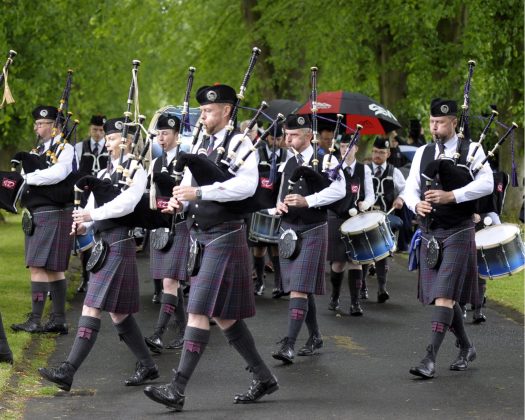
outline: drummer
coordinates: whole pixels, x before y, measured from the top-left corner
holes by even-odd
[[[388,212],[392,209],[402,209],[404,202],[400,196],[403,192],[405,187],[405,179],[400,170],[386,161],[390,155],[390,143],[388,138],[376,137],[372,150],[372,161],[369,165],[372,172],[374,189],[376,200],[373,209]],[[383,303],[391,297],[386,288],[387,283],[388,263],[388,258],[375,262],[375,270],[378,284],[377,299],[377,303]],[[397,216],[393,214],[388,214],[388,221],[393,232],[395,232],[403,226],[402,220]],[[361,287],[361,299],[368,299],[368,291],[366,281],[368,266],[363,265],[363,279]]]
[[[253,255],[254,266],[256,274],[256,281],[254,286],[256,295],[261,296],[264,292],[265,287],[264,282],[265,257],[268,249],[274,272],[274,286],[272,292],[272,298],[281,298],[284,294],[281,285],[281,277],[278,248],[277,243],[266,243],[259,241],[248,240],[248,242],[252,249]],[[269,178],[272,169],[272,165],[275,160],[277,166],[276,169],[282,165],[287,160],[287,151],[282,147],[283,137],[283,130],[279,124],[274,132],[267,137],[267,141],[263,146],[258,148],[259,152],[259,176]],[[278,184],[273,187],[278,189]]]
[[[362,278],[362,269],[361,265],[348,262],[348,258],[345,245],[341,238],[340,227],[350,214],[368,210],[375,202],[371,171],[368,166],[356,161],[356,155],[358,148],[357,144],[352,146],[346,157],[342,167],[346,183],[346,195],[343,206],[334,211],[328,210],[328,246],[327,259],[331,265],[330,279],[332,284],[332,292],[328,308],[329,310],[336,311],[340,309],[339,303],[340,291],[345,269],[348,265],[348,281],[351,299],[350,316],[363,316],[363,311],[360,305],[359,294]],[[340,151],[342,156],[346,155],[352,135],[344,133],[340,145]]]

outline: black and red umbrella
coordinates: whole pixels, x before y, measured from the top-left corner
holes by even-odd
[[[268,101],[268,108],[263,113],[268,116],[272,120],[276,118],[279,113],[283,114],[285,117],[290,114],[294,113],[299,107],[301,103],[297,101],[286,99],[276,99]]]
[[[326,92],[319,93],[317,100],[318,114],[344,114],[345,118],[344,123],[354,129],[357,123],[363,126],[361,134],[366,135],[383,135],[390,131],[401,128],[397,119],[387,108],[365,95],[339,90],[340,91]],[[311,101],[308,101],[295,112],[298,114],[311,114]]]

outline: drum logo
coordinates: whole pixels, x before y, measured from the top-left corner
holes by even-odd
[[[273,184],[269,178],[260,177],[260,184],[261,188],[270,189],[268,190],[273,190]]]
[[[498,183],[497,187],[497,191],[501,193],[502,191],[503,193],[503,185],[502,183]]]
[[[13,180],[7,178],[3,178],[2,181],[2,187],[3,187],[10,190],[14,189],[16,185],[16,182]]]
[[[359,185],[352,185],[351,187],[351,191],[353,194],[357,194],[359,191]]]
[[[168,206],[169,199],[168,199],[165,197],[158,197],[156,200],[156,205],[158,210],[166,209]]]

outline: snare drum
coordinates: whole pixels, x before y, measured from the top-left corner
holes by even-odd
[[[280,215],[272,215],[261,212],[256,212],[252,214],[251,218],[249,234],[249,239],[254,242],[262,242],[276,244],[279,242],[280,234],[280,225],[281,219]]]
[[[491,226],[478,231],[475,235],[478,263],[478,273],[481,278],[490,279],[510,275],[518,272],[524,269],[525,265],[525,252],[518,225],[505,223],[503,224]]]
[[[361,264],[367,264],[381,260],[393,254],[395,250],[395,237],[391,230],[385,213],[378,211],[369,211],[371,212],[362,213],[347,220],[342,224],[340,230],[342,234],[342,239],[346,246],[348,258],[354,263]]]
[[[76,250],[79,252],[83,252],[93,247],[94,243],[94,236],[92,232],[88,231],[86,234],[82,235],[77,235],[76,238]]]

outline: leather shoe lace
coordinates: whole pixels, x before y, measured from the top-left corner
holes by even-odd
[[[165,384],[167,385],[155,386],[149,385],[144,389],[144,393],[147,397],[156,402],[162,404],[166,405],[168,407],[173,409],[178,412],[182,410],[184,403],[185,399],[184,395],[175,390],[172,384]]]
[[[350,311],[350,315],[353,316],[362,316],[363,314],[363,312],[362,307],[361,307],[359,302],[357,302],[352,304],[351,303]]]
[[[450,370],[459,371],[463,371],[468,368],[468,364],[476,359],[477,354],[474,345],[469,346],[471,347],[460,349],[458,356],[454,362],[450,366]]]
[[[410,368],[409,372],[414,375],[426,379],[430,379],[434,377],[435,373],[435,368],[434,357],[435,357],[432,344],[427,347],[427,354],[421,361],[418,366],[412,367]]]
[[[73,380],[74,374],[76,370],[73,365],[67,362],[63,362],[61,365],[56,368],[39,368],[38,370],[41,376],[47,380],[54,383],[58,385],[59,388],[65,391],[70,391]]]
[[[339,298],[334,298],[336,297],[331,296],[330,301],[328,307],[328,309],[332,311],[336,311],[340,309],[340,303]]]
[[[64,335],[68,334],[68,326],[66,323],[60,322],[56,322],[55,319],[55,315],[52,313],[50,316],[49,320],[45,323],[42,329],[44,333],[58,333],[62,335]]]
[[[308,339],[304,346],[299,350],[297,354],[300,356],[309,356],[313,355],[317,353],[317,350],[322,348],[324,343],[320,335],[311,335]]]
[[[17,324],[13,324],[11,325],[11,329],[16,332],[21,331],[23,331],[31,333],[41,333],[42,331],[42,327],[40,321],[34,321],[32,313],[29,313],[26,321],[22,323]]]
[[[279,385],[276,377],[272,375],[270,379],[263,381],[254,378],[248,390],[248,391],[243,394],[236,394],[234,397],[234,404],[241,403],[239,404],[253,403],[255,402],[265,395],[271,394],[279,389]]]
[[[366,288],[364,288],[360,290],[360,299],[367,300],[369,296],[368,295],[368,289]]]
[[[147,380],[151,380],[159,378],[159,374],[157,365],[153,365],[152,367],[147,367],[143,366],[140,362],[137,362],[135,371],[133,375],[125,381],[125,386],[135,386],[144,384]]]
[[[149,349],[153,352],[158,354],[162,353],[164,346],[161,338],[158,334],[154,333],[154,334],[148,337],[145,337],[145,342]]]
[[[280,360],[286,364],[292,364],[295,354],[293,346],[289,342],[288,337],[286,337],[278,343],[282,344],[279,350],[272,353],[272,357],[275,359]]]

